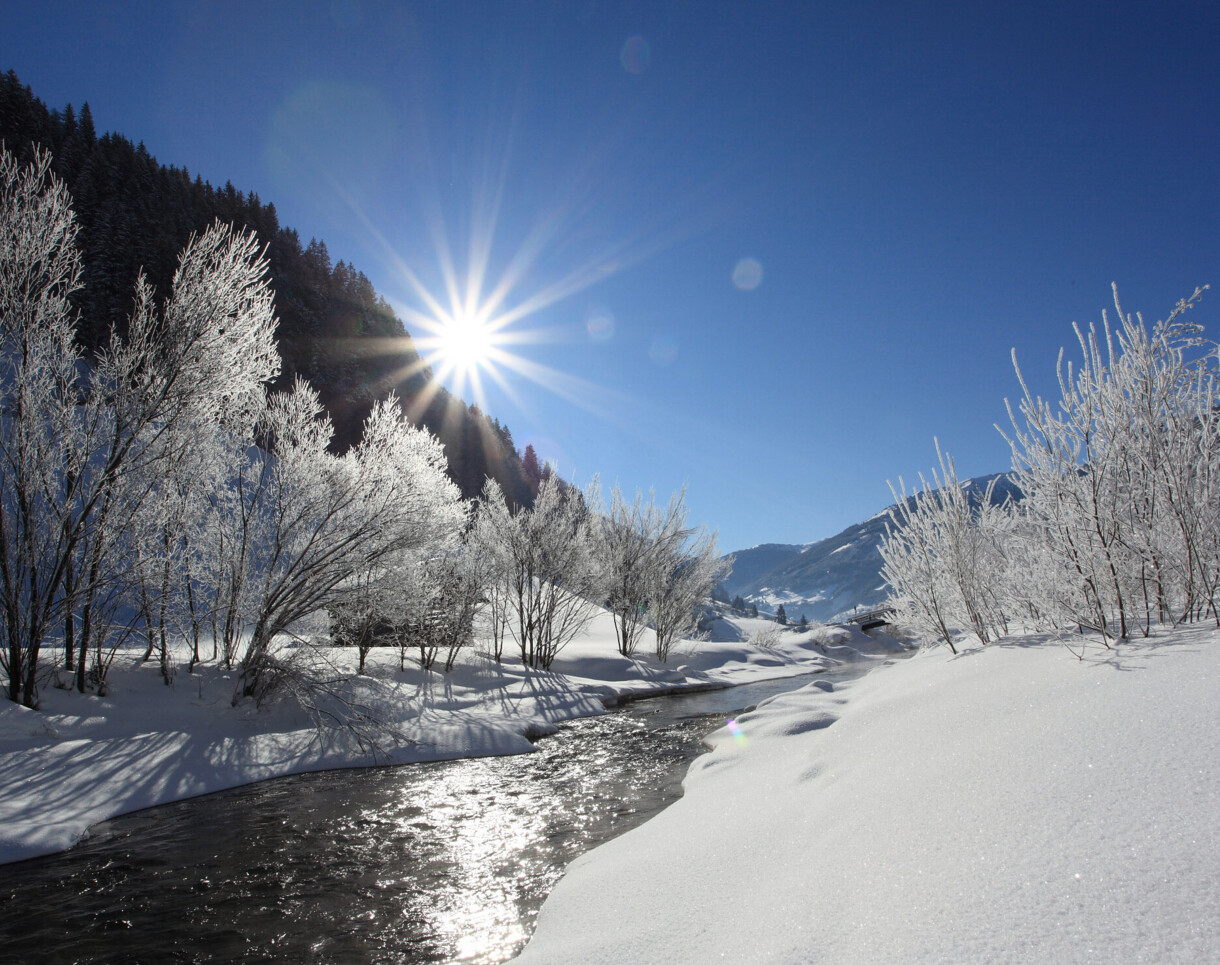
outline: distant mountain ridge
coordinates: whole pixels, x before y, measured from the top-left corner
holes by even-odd
[[[782,604],[789,619],[797,622],[803,614],[811,621],[826,623],[850,613],[855,608],[867,609],[884,601],[888,591],[881,574],[880,546],[889,518],[890,507],[868,519],[848,527],[835,536],[806,544],[764,544],[734,552],[733,573],[721,584],[730,598],[739,595],[762,611],[773,612]],[[992,498],[994,502],[1022,498],[1009,473],[999,473],[967,480],[964,485],[973,503],[981,499],[991,481],[996,480]]]

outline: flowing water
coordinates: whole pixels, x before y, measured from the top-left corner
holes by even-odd
[[[538,909],[568,863],[580,854],[644,821],[680,796],[682,779],[704,736],[749,705],[810,682],[807,676],[630,703],[603,716],[567,722],[556,735],[538,740],[534,754],[397,767],[324,772],[283,778],[126,815],[95,826],[87,840],[69,852],[0,868],[0,962],[341,962],[346,963],[501,962],[518,953],[530,936]],[[854,669],[822,676],[840,680],[861,673]]]

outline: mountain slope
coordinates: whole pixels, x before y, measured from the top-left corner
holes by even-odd
[[[795,560],[806,547],[813,544],[800,545],[768,543],[733,552],[733,566],[731,575],[721,583],[731,597],[753,585],[757,580]]]
[[[734,553],[734,571],[723,585],[730,597],[739,595],[766,611],[773,611],[782,604],[790,620],[798,620],[803,615],[814,621],[826,622],[857,607],[864,609],[880,604],[888,593],[880,574],[882,563],[878,547],[885,533],[891,507],[862,522],[848,527],[835,536],[808,544],[766,544]],[[996,480],[992,501],[1001,502],[1008,498],[1019,499],[1020,493],[1008,474],[995,474],[969,480],[964,484],[973,503],[979,501],[992,479]]]
[[[274,205],[228,183],[218,189],[182,168],[163,165],[144,147],[117,133],[97,134],[88,104],[50,111],[12,71],[0,74],[0,142],[24,167],[39,149],[52,153],[52,171],[70,191],[79,230],[76,241],[83,261],[83,287],[72,296],[80,315],[77,336],[85,350],[97,353],[115,325],[121,331],[131,310],[134,281],[142,271],[161,299],[169,292],[180,252],[190,239],[218,220],[254,233],[265,248],[278,323],[276,336],[283,369],[275,387],[287,389],[298,375],[316,388],[334,426],[334,447],[342,451],[360,439],[363,423],[376,401],[395,391],[411,422],[429,429],[444,445],[450,474],[466,498],[477,496],[489,474],[499,483],[511,504],[531,505],[537,482],[527,478],[508,427],[439,386],[400,320],[362,272],[343,261],[333,263],[324,242],[316,238],[304,244],[295,229],[280,225]]]

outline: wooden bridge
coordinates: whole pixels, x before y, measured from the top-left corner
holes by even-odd
[[[893,607],[879,607],[863,612],[854,614],[845,622],[850,625],[858,625],[862,631],[866,632],[889,624],[896,613]]]

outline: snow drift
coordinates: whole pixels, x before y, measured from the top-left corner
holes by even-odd
[[[714,736],[715,751],[691,766],[684,798],[652,821],[576,860],[543,908],[535,936],[519,960],[524,965],[551,963],[862,962],[1200,962],[1220,959],[1220,800],[1217,684],[1220,679],[1220,632],[1195,630],[1075,660],[1061,647],[1023,638],[951,656],[946,649],[930,650],[834,690],[816,683],[766,703]]]

